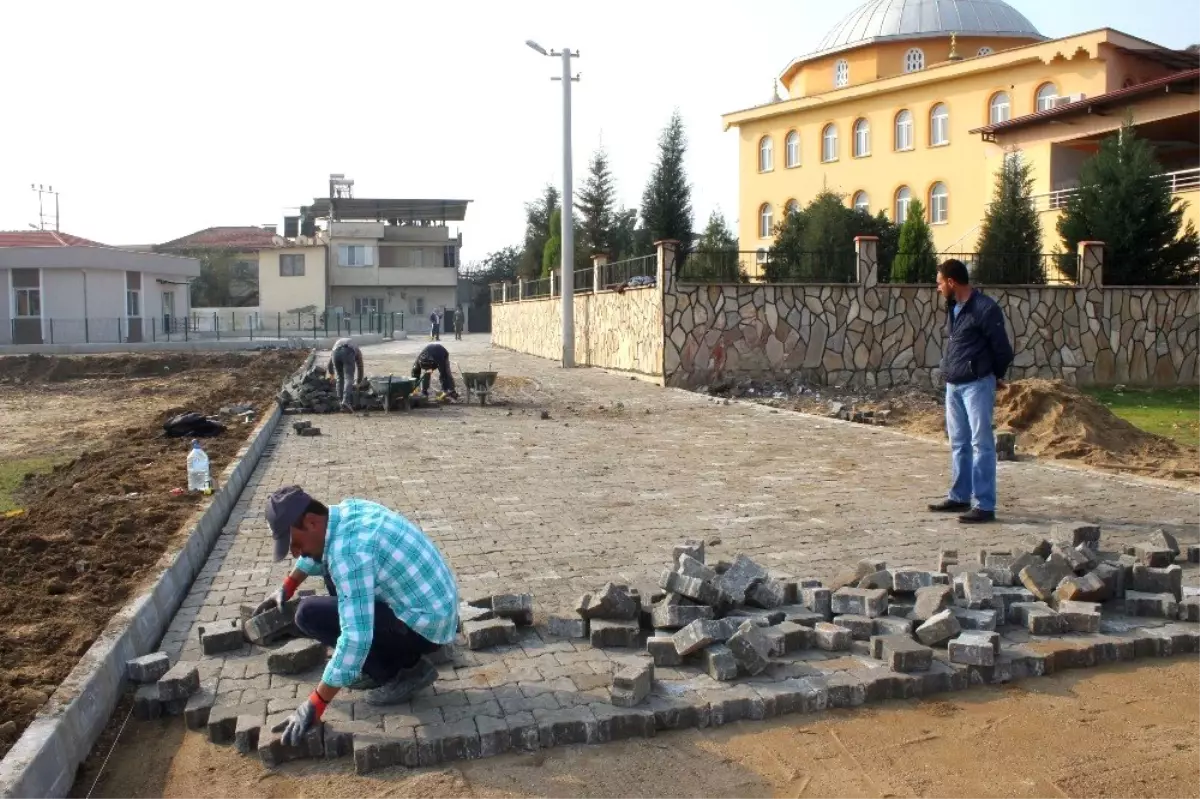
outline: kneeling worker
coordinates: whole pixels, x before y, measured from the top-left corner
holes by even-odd
[[[420,381],[422,393],[427,396],[431,380],[430,375],[435,368],[438,372],[441,388],[449,397],[457,399],[458,395],[456,391],[450,368],[449,353],[443,345],[436,343],[431,343],[422,349],[414,363],[411,373],[412,377]]]
[[[255,614],[283,605],[307,576],[322,574],[329,597],[304,597],[296,611],[295,624],[303,634],[335,649],[318,685],[288,720],[274,727],[287,744],[298,744],[306,731],[319,721],[327,706],[341,689],[369,690],[365,701],[376,706],[399,703],[437,680],[436,667],[423,656],[454,640],[457,628],[458,592],[453,574],[439,550],[422,531],[397,512],[370,501],[350,498],[328,508],[295,485],[277,489],[267,501],[266,517],[274,539],[274,560],[282,560],[289,552],[297,558],[295,567],[280,587],[258,606]]]
[[[336,376],[336,392],[341,401],[342,410],[353,411],[352,397],[354,388],[366,378],[361,349],[349,338],[341,338],[335,342],[326,371],[329,376]]]

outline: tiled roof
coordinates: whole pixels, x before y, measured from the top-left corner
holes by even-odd
[[[0,231],[0,247],[58,247],[81,246],[107,246],[100,243],[62,232],[45,230],[29,230],[27,231]]]
[[[237,250],[257,250],[274,246],[275,233],[261,227],[251,226],[219,226],[205,229],[166,243],[159,245],[159,250],[179,250],[213,248]]]

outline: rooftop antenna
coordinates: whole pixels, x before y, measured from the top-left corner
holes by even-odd
[[[49,218],[49,213],[44,210],[43,195],[50,194],[54,196],[53,227],[53,231],[59,231],[59,193],[53,190],[52,186],[44,186],[40,184],[31,184],[31,190],[37,192],[39,200],[39,230],[46,230]]]

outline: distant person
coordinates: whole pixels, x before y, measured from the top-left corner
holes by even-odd
[[[431,340],[440,340],[440,320],[437,310],[432,311],[430,316],[431,332]]]
[[[947,305],[948,312],[940,370],[946,382],[945,404],[946,424],[952,455],[952,483],[947,498],[928,507],[931,511],[960,513],[959,522],[966,524],[994,522],[997,497],[996,478],[996,455],[993,420],[996,390],[1005,387],[1004,377],[1015,356],[1006,331],[1003,313],[997,303],[969,285],[969,275],[964,262],[949,258],[938,267],[937,286]]]
[[[428,396],[432,371],[437,369],[442,391],[452,398],[458,398],[450,368],[450,361],[448,352],[444,346],[438,343],[430,343],[418,355],[412,368],[411,376],[419,381],[423,395]]]
[[[462,340],[463,329],[465,320],[463,311],[461,306],[457,306],[455,310],[453,320],[456,340]]]
[[[341,400],[341,409],[345,411],[353,411],[353,389],[366,377],[361,349],[349,338],[341,338],[335,342],[327,368],[327,374],[336,377],[336,387],[337,395]]]

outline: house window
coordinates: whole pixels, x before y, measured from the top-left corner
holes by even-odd
[[[305,275],[305,254],[281,254],[279,257],[279,273],[281,277],[301,276]]]
[[[922,70],[925,64],[925,57],[923,51],[919,48],[911,48],[905,53],[904,72],[909,73]]]
[[[913,121],[913,116],[911,112],[907,110],[903,110],[897,114],[895,122],[895,149],[898,151],[905,151],[913,149],[913,132],[914,128]]]
[[[1044,111],[1054,107],[1055,101],[1058,97],[1057,87],[1052,83],[1045,83],[1038,88],[1036,94],[1036,111]]]
[[[443,261],[443,268],[457,268],[459,264],[458,261],[458,255],[459,251],[457,245],[452,244],[444,246]]]
[[[768,259],[768,253],[767,249],[763,248],[759,248],[756,252],[756,263],[760,265],[767,263]]]
[[[836,89],[847,86],[849,82],[849,77],[850,67],[848,61],[844,59],[841,59],[835,63],[835,79],[834,84]]]
[[[838,135],[836,126],[831,123],[825,126],[822,133],[822,162],[832,162],[837,160],[838,156]]]
[[[947,106],[939,103],[932,108],[930,118],[930,141],[932,146],[937,146],[949,144],[949,119]]]
[[[860,157],[868,156],[870,153],[870,129],[869,122],[865,119],[860,119],[856,121],[853,129],[854,133],[854,157]]]
[[[338,265],[342,267],[368,267],[374,265],[374,247],[362,245],[338,245]]]
[[[760,217],[759,234],[760,238],[770,238],[773,230],[773,213],[770,204],[763,204],[760,208]]]
[[[800,138],[798,132],[794,131],[790,131],[786,138],[786,167],[791,168],[796,167],[800,165]]]
[[[354,314],[357,315],[369,314],[382,312],[383,306],[383,302],[381,298],[375,297],[355,297],[353,301]]]
[[[773,145],[770,136],[765,136],[760,139],[759,146],[759,172],[767,172],[773,170]]]
[[[424,268],[424,253],[423,249],[417,248],[409,249],[409,266],[415,268]]]
[[[993,54],[994,51],[991,47],[985,46],[978,50],[977,56],[981,57],[986,56]]]
[[[947,222],[948,218],[948,191],[944,183],[939,182],[932,185],[930,192],[930,219],[933,224],[939,224]]]
[[[132,271],[126,271],[126,316],[132,318],[141,316],[140,299],[141,285],[142,281],[140,272]]]
[[[897,191],[895,198],[895,222],[897,225],[901,224],[905,221],[911,201],[911,192],[909,188],[904,186]]]
[[[785,211],[788,216],[799,213],[800,209],[798,201],[794,199],[787,200],[785,207]]]
[[[1008,121],[1011,117],[1011,106],[1009,96],[1006,92],[998,92],[991,97],[989,104],[989,124],[998,124]]]
[[[852,202],[852,206],[854,210],[869,214],[869,195],[864,191],[859,191],[854,194]]]
[[[418,316],[424,315],[425,311],[425,297],[416,297],[411,300],[412,313]]]
[[[36,288],[16,288],[15,293],[15,317],[20,318],[36,318],[41,316],[40,289]]]

